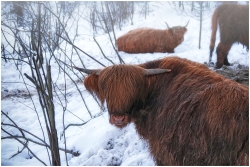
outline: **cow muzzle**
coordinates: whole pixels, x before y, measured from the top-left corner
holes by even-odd
[[[118,127],[118,128],[122,128],[128,124],[129,123],[131,119],[129,115],[117,115],[111,114],[110,116],[110,120],[109,120],[111,124],[112,124]]]

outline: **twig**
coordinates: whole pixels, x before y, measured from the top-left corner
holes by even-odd
[[[81,126],[87,124],[91,119],[81,124],[71,124],[67,125],[67,126],[64,130],[64,131],[71,126]]]
[[[67,76],[71,79],[77,88],[77,89],[80,93],[82,99],[88,112],[89,113],[91,118],[92,118],[92,115],[83,97],[80,91],[80,90],[77,85],[69,74],[65,71],[64,71]],[[58,63],[58,59],[55,57],[54,57],[58,64],[60,68],[63,69],[60,64],[61,63]]]
[[[103,52],[103,51],[99,44],[96,40],[94,36],[93,38],[94,40],[98,46],[101,52],[105,58],[113,64],[116,64],[114,62],[107,57],[105,55]]]
[[[67,106],[66,89],[67,91],[66,86],[66,82],[65,73],[64,73],[64,77],[65,85],[64,83],[65,87],[64,89],[65,91],[64,95],[65,103],[66,107],[63,107],[63,128],[65,128],[65,113]],[[65,145],[63,146],[65,146],[65,150],[66,150],[67,146],[66,137],[64,132],[64,141]],[[66,161],[68,167],[68,161],[67,157],[66,152],[65,153]],[[64,67],[64,71],[65,71],[65,65]]]
[[[45,140],[44,132],[42,127],[40,119],[38,115],[38,113],[36,109],[35,105],[30,93],[26,83],[22,74],[19,68],[18,67],[17,63],[15,63],[16,66],[18,70],[21,75],[22,79],[24,82],[26,88],[30,95],[31,100],[35,110],[37,117],[38,120],[40,125],[44,140]],[[19,36],[15,33],[11,30],[13,33],[14,34],[15,34],[15,38],[18,39],[19,43],[20,41],[21,48],[22,46],[25,54],[28,58],[30,67],[31,68],[31,72],[33,73],[33,69],[34,69],[32,66],[31,62],[30,57],[28,57],[28,54],[26,51],[26,48]],[[49,154],[48,149],[46,148],[48,155],[50,163],[51,162]],[[43,106],[42,109],[43,110],[44,110]],[[46,120],[45,118],[45,122],[46,124]],[[7,38],[6,40],[8,41]]]
[[[17,124],[5,113],[1,110],[1,113],[7,117],[14,125],[15,126],[17,126]],[[23,145],[23,147],[20,152],[19,149],[17,153],[12,155],[9,159],[10,159],[17,155],[23,151],[25,147]],[[21,131],[23,130],[18,129],[23,136],[25,136],[23,132]],[[27,144],[28,141],[27,140],[25,144]]]
[[[13,154],[9,159],[11,159],[17,155],[21,153],[22,153],[22,152],[25,148],[24,144],[23,147],[19,152],[19,147],[17,153]],[[27,140],[26,142],[28,142]]]
[[[4,139],[21,138],[22,138],[26,140],[34,143],[41,146],[48,147],[50,150],[50,146],[44,141],[35,135],[28,131],[24,129],[14,125],[5,123],[1,123],[2,126],[10,126],[16,128],[23,133],[23,132],[27,133],[32,136],[36,138],[37,139],[43,143],[38,142],[24,136],[25,135],[21,136],[9,134],[9,136],[1,137],[2,141]],[[58,149],[67,153],[69,153],[73,155],[77,154],[78,153],[71,151],[73,150],[62,149],[64,148],[60,148]]]
[[[13,136],[13,140],[14,138],[16,140],[28,149],[28,152],[29,150],[31,154],[40,162],[44,165],[47,166],[46,164],[33,153],[27,145],[27,143],[24,143],[16,137],[12,135],[5,130],[1,127],[2,130],[6,133],[11,136]]]
[[[47,98],[49,96],[45,93],[47,92],[43,92],[45,91],[36,83],[36,81],[25,73],[24,74],[26,77],[28,79],[35,85],[37,89],[43,93]]]
[[[118,57],[121,64],[124,63],[125,65],[125,63],[120,56],[118,52],[115,48],[113,44],[112,39],[110,35],[109,30],[107,26],[107,22],[105,16],[102,16],[103,18],[104,23],[106,31],[107,31],[109,38],[113,48],[115,51]],[[100,16],[99,12],[97,15],[100,23],[101,23],[101,20],[99,14]],[[103,25],[101,24],[103,28],[104,29]]]
[[[98,63],[104,67],[106,67],[106,66],[97,60],[93,57],[88,54],[81,49],[75,45],[70,41],[66,39],[59,34],[55,34],[57,35],[61,38],[63,39],[70,44],[82,52],[89,57],[94,60]]]

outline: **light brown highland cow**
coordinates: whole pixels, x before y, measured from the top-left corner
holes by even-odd
[[[247,51],[249,48],[249,5],[229,4],[222,4],[215,10],[213,15],[212,18],[212,32],[210,46],[210,57],[209,61],[211,61],[212,55],[214,50],[217,28],[219,24],[220,34],[220,42],[218,45],[216,50],[217,54],[217,59],[216,68],[220,68],[224,65],[230,65],[230,64],[227,57],[228,53],[231,48],[232,45],[236,42],[238,42],[242,44],[247,47]]]
[[[176,48],[179,44],[183,42],[184,38],[184,34],[186,33],[187,29],[187,25],[183,27],[181,26],[177,26],[170,28],[169,27],[167,23],[168,29],[164,30],[149,28],[141,28],[129,31],[129,32],[119,37],[116,42],[118,49],[118,51],[123,51],[129,53],[149,53],[160,52],[164,53],[166,52],[170,53],[174,53],[174,48]]]

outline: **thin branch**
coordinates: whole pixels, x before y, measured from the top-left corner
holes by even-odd
[[[17,155],[21,153],[22,153],[22,151],[26,148],[23,144],[23,148],[19,151],[19,147],[17,153],[13,154],[9,159],[11,159]],[[28,142],[27,140],[26,142]]]
[[[125,63],[120,56],[114,45],[112,41],[112,38],[111,38],[107,24],[107,22],[105,16],[101,15],[101,16],[103,19],[106,31],[107,31],[109,38],[113,48],[115,51],[118,57],[121,64],[123,63],[124,65]],[[100,23],[101,23],[101,20],[99,15],[101,14],[97,13],[98,18]],[[103,28],[104,29],[103,25],[101,24]]]
[[[28,79],[35,85],[38,90],[42,92],[42,94],[43,94],[48,98],[49,97],[46,93],[36,82],[33,78],[29,76],[25,73],[24,74],[26,77]]]
[[[109,61],[113,64],[116,64],[114,62],[107,57],[106,56],[103,51],[99,44],[95,38],[94,36],[93,38],[95,42],[98,46],[103,56]]]
[[[28,88],[21,72],[20,69],[19,69],[17,64],[15,63],[16,66],[18,70],[21,75],[22,79],[24,82],[26,88],[30,95],[31,100],[35,110],[37,117],[38,120],[40,125],[44,140],[45,140],[44,132],[42,127],[40,119],[38,115],[38,113],[35,106],[33,99],[31,96],[30,92]],[[11,30],[15,35],[15,36],[20,42],[21,47],[23,47],[24,52],[26,55],[27,56],[28,56],[27,51],[26,53],[25,47],[22,41],[19,36],[16,35],[18,34],[16,34]],[[32,72],[33,72],[33,68],[31,64],[30,58],[28,57],[30,63],[29,64]],[[51,162],[50,158],[47,147],[46,149],[48,154],[49,160]],[[42,110],[44,110],[44,109],[42,106]],[[45,118],[45,123],[46,123],[46,119]],[[45,115],[43,116],[45,117]]]
[[[65,113],[67,106],[66,89],[67,91],[66,86],[66,77],[64,72],[64,78],[65,84],[64,83],[65,87],[64,89],[65,91],[64,95],[65,103],[66,107],[63,107],[63,127],[65,130]],[[64,132],[64,137],[65,149],[66,151],[67,145],[66,146],[67,141],[66,143],[66,137]],[[66,153],[65,154],[66,159],[67,167],[68,165],[68,161]],[[65,65],[64,67],[64,71],[65,71]]]
[[[17,126],[17,124],[5,113],[1,110],[1,113],[7,117],[14,125],[15,126]],[[17,153],[12,155],[9,159],[10,159],[14,157],[20,153],[25,149],[25,146],[24,145],[20,152],[19,149]],[[25,136],[22,130],[18,129],[23,136]],[[28,141],[26,141],[25,145],[26,145]]]
[[[64,70],[64,72],[73,82],[77,88],[77,89],[80,93],[82,99],[88,112],[89,113],[91,118],[92,118],[92,115],[83,97],[80,90],[77,85],[69,74]],[[56,61],[60,68],[61,69],[63,70],[63,68],[59,62],[60,61],[62,60],[57,59],[55,55],[53,53],[52,55]]]
[[[67,125],[67,127],[63,130],[65,131],[66,130],[71,126],[81,126],[87,124],[91,119],[81,124],[71,124]]]
[[[7,139],[17,138],[21,138],[34,143],[38,145],[46,147],[50,149],[50,146],[44,141],[37,136],[24,129],[14,125],[5,123],[1,123],[2,126],[10,126],[22,131],[23,134],[23,132],[27,133],[37,139],[43,143],[41,143],[31,139],[24,136],[21,136],[9,134],[9,136],[1,137],[2,140]],[[73,155],[76,155],[76,152],[71,151],[73,150],[68,150],[63,148],[59,148],[59,150],[60,150]]]
[[[70,44],[85,54],[89,57],[94,60],[98,63],[104,67],[106,67],[106,66],[97,60],[93,57],[88,54],[75,45],[70,41],[63,37],[59,34],[56,33],[56,35],[57,35],[61,38],[63,39]]]
[[[6,133],[11,136],[13,136],[13,139],[17,140],[17,141],[27,148],[30,153],[40,162],[44,165],[47,166],[42,160],[37,157],[27,145],[27,143],[24,143],[20,140],[11,134],[9,133],[1,127],[2,130]]]
[[[91,58],[100,64],[105,67],[105,65],[100,62],[85,52],[80,49],[80,48],[76,46],[71,42],[68,34],[67,31],[66,31],[64,26],[61,22],[60,18],[52,11],[48,8],[42,3],[46,9],[50,11],[50,13],[54,15],[57,19],[59,23],[60,23],[62,27],[64,32],[65,32],[65,34],[69,40],[68,40],[60,35],[61,33],[60,34],[56,33],[56,35],[63,39],[73,46],[74,46],[74,50],[76,48],[85,54],[89,57]],[[82,63],[83,64],[82,60],[80,58],[80,60]],[[78,54],[77,50],[76,51]]]

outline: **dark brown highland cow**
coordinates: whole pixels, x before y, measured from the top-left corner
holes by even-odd
[[[184,34],[185,34],[187,30],[186,28],[188,24],[187,22],[187,25],[183,27],[181,26],[177,26],[170,28],[167,24],[168,28],[168,29],[164,30],[149,28],[141,28],[129,31],[129,32],[119,37],[116,42],[119,51],[123,51],[129,53],[149,53],[160,52],[164,53],[166,52],[170,53],[174,53],[174,48],[176,48],[179,44],[183,42],[184,38]]]
[[[91,74],[84,80],[84,85],[89,92],[96,94],[103,104],[106,100],[110,118],[110,123],[115,125],[120,128],[124,127],[130,122],[134,122],[138,133],[149,142],[150,150],[155,160],[157,165],[245,165],[249,164],[249,87],[228,79],[210,70],[204,65],[184,59],[176,57],[169,57],[159,60],[157,60],[138,65],[116,65],[104,68],[103,70],[88,70],[75,67],[76,69]]]
[[[229,51],[231,47],[235,42],[239,42],[245,46],[249,49],[249,5],[227,4],[221,4],[215,11],[212,17],[212,32],[210,44],[210,60],[208,61],[211,61],[213,51],[214,51],[215,40],[216,38],[217,24],[219,25],[220,31],[220,42],[218,45],[216,50],[217,54],[217,59],[216,68],[220,68],[224,65],[230,65],[227,56]]]

